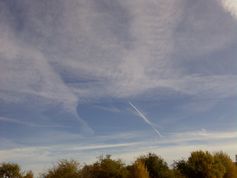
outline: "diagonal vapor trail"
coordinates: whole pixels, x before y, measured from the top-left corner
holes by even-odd
[[[161,137],[162,137],[162,136],[158,130],[159,129],[156,129],[153,123],[141,112],[130,102],[129,103],[129,104],[139,115],[149,126],[151,126],[154,131]]]

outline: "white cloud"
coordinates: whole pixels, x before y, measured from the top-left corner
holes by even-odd
[[[79,121],[80,125],[80,129],[84,132],[89,133],[93,133],[92,129],[78,116],[76,109],[78,103],[78,98],[68,86],[64,82],[58,74],[51,65],[47,57],[40,51],[34,47],[20,40],[15,36],[15,35],[11,28],[9,31],[1,33],[0,44],[0,53],[1,57],[0,64],[0,69],[1,73],[0,78],[0,99],[6,103],[24,105],[29,108],[28,104],[36,109],[44,115],[45,110],[47,110],[47,107],[61,107],[64,112],[69,112]],[[18,121],[10,119],[4,121],[12,122],[24,125],[32,126],[36,126],[38,124],[30,123],[26,124],[26,122],[22,121]],[[9,107],[9,112],[11,109]]]
[[[228,11],[236,18],[237,18],[237,0],[223,0],[221,1],[222,3],[224,8]]]
[[[236,90],[237,86],[236,82],[237,80],[237,76],[235,75],[212,75],[208,76],[196,75],[192,75],[188,76],[185,76],[179,79],[167,81],[167,86],[176,90],[179,91],[198,97],[209,99],[226,98],[230,97],[235,96],[237,95]]]
[[[213,81],[211,78],[217,78],[214,76],[190,77],[190,74],[183,74],[182,69],[176,66],[177,61],[173,57],[173,53],[177,52],[176,41],[176,28],[182,21],[185,8],[186,2],[182,0],[155,1],[147,1],[141,0],[134,2],[124,2],[116,1],[112,3],[104,2],[107,9],[100,9],[98,3],[94,2],[70,0],[66,2],[59,2],[54,10],[57,15],[58,9],[63,8],[63,16],[52,16],[51,9],[55,4],[44,9],[39,8],[42,3],[37,2],[25,2],[24,4],[31,7],[26,13],[26,26],[37,26],[37,32],[33,27],[32,31],[23,30],[26,40],[17,37],[18,31],[10,28],[10,32],[6,34],[2,34],[3,38],[1,53],[7,60],[3,60],[1,72],[7,74],[6,70],[11,71],[11,75],[2,75],[2,79],[0,79],[2,90],[12,91],[16,90],[21,92],[43,97],[48,97],[54,100],[59,100],[64,103],[69,107],[74,108],[77,102],[77,97],[79,97],[79,101],[88,98],[99,98],[105,96],[120,97],[124,98],[138,95],[152,89],[162,88],[166,87],[175,90],[184,92],[188,94],[197,94],[196,87],[188,87],[193,85],[198,86],[203,83],[202,88],[202,92],[213,93],[219,94],[221,89],[222,96],[228,95],[227,91],[230,84],[234,89],[235,76],[221,76]],[[218,41],[206,39],[204,45],[198,42],[197,46],[201,47],[207,45],[203,51],[213,52],[213,49],[219,49],[232,42],[232,30],[226,37],[225,29],[219,28],[215,35],[209,38],[218,40]],[[204,37],[213,27],[206,25],[209,24],[208,20],[214,20],[211,16],[212,12],[204,12],[211,17],[206,20],[201,18],[201,29],[199,34],[193,34],[195,38]],[[113,26],[121,24],[121,34],[113,31]],[[17,97],[1,93],[1,97],[13,100]],[[181,43],[189,39],[190,32],[187,34],[183,33]],[[230,79],[224,81],[228,84],[224,86],[220,80],[225,77]],[[70,82],[64,81],[64,77],[68,77],[76,81]],[[200,20],[198,14],[193,14],[196,20]],[[119,13],[120,17],[114,17],[115,11]],[[196,50],[196,46],[186,43]],[[44,18],[40,17],[41,12],[45,14]],[[43,37],[37,38],[36,33],[38,33]],[[51,41],[53,45],[48,45],[47,40]],[[215,46],[223,43],[223,45],[216,47]],[[51,23],[55,22],[55,28]],[[84,83],[79,80],[88,81]]]
[[[102,154],[112,154],[113,158],[121,158],[129,163],[142,154],[146,154],[149,152],[154,152],[161,156],[170,164],[175,160],[188,157],[191,151],[198,150],[219,151],[223,151],[227,153],[232,157],[237,149],[237,145],[234,141],[237,137],[237,132],[212,132],[205,130],[201,130],[199,131],[190,131],[179,133],[171,133],[159,139],[152,137],[146,133],[125,133],[122,135],[99,136],[95,136],[92,140],[87,143],[81,143],[59,144],[48,146],[32,146],[26,147],[22,146],[12,149],[1,149],[0,154],[2,161],[14,161],[22,164],[23,168],[30,169],[38,173],[51,166],[51,164],[60,159],[78,159],[82,164],[83,162],[90,163],[95,161],[96,157]],[[125,141],[127,137],[128,134],[134,138],[146,137],[143,141]],[[109,137],[113,140],[119,139],[121,143],[104,143],[108,138]],[[75,136],[80,140],[83,139],[77,136]]]
[[[176,58],[176,55],[188,56],[190,65],[194,65],[192,57],[199,60],[204,55],[210,55],[210,62],[215,69],[216,60],[211,58],[213,53],[228,47],[236,41],[236,28],[232,21],[222,17],[223,12],[215,8],[205,9],[203,13],[199,10],[215,1],[203,1],[198,5],[191,2],[193,6],[189,8],[190,3],[184,0],[163,0],[111,1],[100,1],[101,5],[96,1],[79,0],[55,1],[39,1],[26,1],[22,0],[20,9],[23,13],[15,15],[4,3],[0,2],[1,13],[0,32],[0,102],[10,104],[37,108],[39,113],[43,115],[47,114],[47,109],[55,106],[57,111],[72,114],[74,119],[79,119],[80,124],[86,133],[93,133],[92,129],[78,116],[77,109],[78,102],[87,102],[91,99],[100,99],[101,97],[130,98],[146,94],[150,95],[150,91],[159,91],[160,88],[174,91],[188,95],[206,99],[211,98],[220,99],[237,96],[237,75],[226,72],[219,74],[213,72],[193,74],[192,71],[184,73],[182,59]],[[74,158],[81,157],[85,160],[94,159],[100,153],[94,149],[99,149],[105,152],[112,148],[114,154],[125,159],[132,159],[137,155],[151,151],[157,152],[169,160],[179,158],[194,149],[208,149],[215,150],[216,148],[207,144],[188,144],[193,141],[223,141],[236,138],[236,132],[220,133],[199,131],[193,132],[171,134],[158,140],[150,137],[143,133],[134,133],[104,136],[96,136],[92,139],[88,140],[77,134],[45,133],[43,140],[37,140],[52,146],[43,147],[24,147],[17,149],[1,150],[0,155],[3,160],[25,161],[26,165],[38,165],[42,168],[48,163],[67,156]],[[56,155],[57,150],[61,153],[65,153],[65,145],[54,145],[51,140],[61,141],[69,139],[74,140],[82,140],[84,144],[75,144],[67,147],[67,154]],[[15,118],[8,118],[0,115],[0,121],[31,126],[39,126],[34,123]],[[232,154],[237,145],[229,142],[225,144],[214,144],[217,148]],[[236,1],[224,0],[222,5],[236,17]],[[4,143],[17,147],[13,142],[3,139]],[[74,150],[81,150],[74,155],[69,152]],[[89,159],[85,154],[86,150],[90,150]],[[143,139],[145,143],[137,143],[138,139]],[[109,108],[110,111],[120,111],[115,108]],[[33,138],[29,138],[28,143],[32,143]],[[115,140],[120,143],[107,143]],[[141,149],[136,149],[138,144]],[[172,147],[166,146],[173,143]]]

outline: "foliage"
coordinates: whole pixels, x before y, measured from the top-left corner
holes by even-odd
[[[97,162],[91,165],[87,165],[83,168],[81,173],[82,177],[83,178],[126,178],[128,175],[129,174],[127,169],[125,167],[121,160],[112,160],[110,157],[110,155],[104,156],[106,157],[101,156]]]
[[[25,174],[21,171],[21,169],[19,165],[14,163],[2,163],[0,166],[0,178],[33,178],[33,173],[34,172],[30,171]]]
[[[220,162],[223,166],[225,170],[224,169],[224,173],[223,178],[237,178],[237,169],[235,165],[232,161],[228,155],[222,152],[218,152],[214,154],[214,158],[215,160]]]
[[[180,172],[180,171],[173,169],[172,172],[172,176],[169,178],[185,178],[187,177]]]
[[[235,165],[229,157],[229,156],[221,152],[216,153],[213,155],[206,151],[207,152],[201,151],[194,151],[196,152],[192,152],[190,157],[189,157],[187,161],[183,160],[181,160],[177,162],[175,162],[174,167],[175,170],[183,175],[188,178],[237,178],[237,174]]]
[[[49,171],[41,176],[44,178],[80,178],[79,169],[79,163],[73,160],[67,161],[69,160],[60,160],[57,165],[51,169],[47,170]]]
[[[128,177],[133,178],[149,178],[149,174],[146,167],[145,168],[145,164],[140,160],[138,160],[130,167],[129,171],[130,169],[130,176]]]
[[[149,173],[150,178],[169,178],[171,173],[167,164],[162,158],[153,153],[149,153],[148,155],[141,156],[138,160],[142,161],[145,165]]]
[[[216,168],[220,166],[218,163],[214,162],[214,160],[212,156],[209,152],[197,151],[196,152],[192,152],[190,157],[189,158],[187,163],[190,170],[191,175],[189,175],[189,177],[196,178],[212,178],[217,176],[218,178],[221,177],[221,172],[219,172]],[[222,169],[221,171],[223,171]]]
[[[182,159],[174,162],[173,169],[170,169],[165,161],[160,157],[153,153],[149,153],[149,154],[138,157],[134,163],[127,166],[120,160],[115,160],[111,159],[110,155],[104,156],[100,156],[97,161],[91,164],[81,167],[77,161],[71,160],[62,160],[57,163],[54,167],[50,169],[45,173],[40,176],[43,178],[237,178],[237,166],[232,161],[228,155],[222,152],[217,152],[212,154],[207,151],[193,151],[187,160]],[[0,166],[0,178],[34,178],[33,171],[23,172],[18,164],[10,163],[2,163]]]
[[[0,167],[0,177],[7,178],[17,178],[22,176],[21,174],[19,165],[12,163],[2,163]]]

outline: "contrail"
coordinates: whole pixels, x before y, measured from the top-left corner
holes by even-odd
[[[150,121],[142,112],[140,112],[130,101],[129,104],[139,115],[147,124],[151,126],[154,131],[161,137],[162,137],[162,136],[159,131],[155,128],[153,123],[151,122]]]

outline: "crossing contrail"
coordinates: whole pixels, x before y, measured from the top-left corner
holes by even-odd
[[[138,114],[149,126],[151,126],[154,131],[161,137],[162,137],[162,136],[158,130],[159,129],[156,129],[153,123],[140,111],[130,102],[129,103],[129,104]]]

